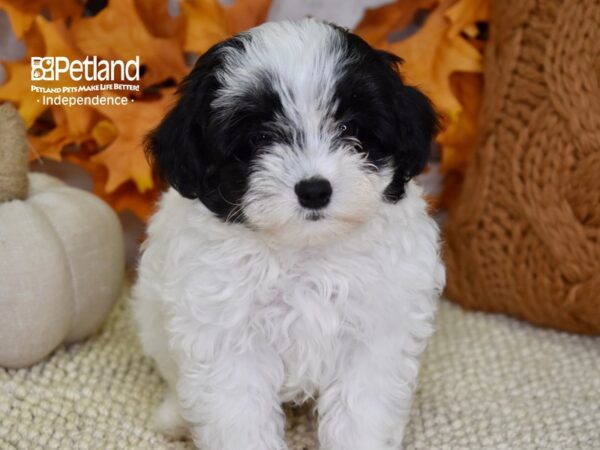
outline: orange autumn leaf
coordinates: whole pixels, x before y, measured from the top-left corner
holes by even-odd
[[[157,190],[149,190],[143,193],[140,193],[133,182],[129,181],[112,192],[108,193],[105,188],[108,177],[107,169],[103,165],[94,162],[79,153],[70,153],[65,155],[64,159],[81,167],[91,176],[93,185],[93,193],[112,206],[115,211],[120,212],[126,210],[132,211],[136,216],[144,221],[148,220],[153,211],[158,195]]]
[[[236,0],[231,6],[224,6],[217,0],[184,0],[181,4],[181,12],[185,22],[184,50],[202,54],[215,44],[235,34],[262,23],[266,18],[272,0]]]
[[[0,88],[0,98],[4,100],[8,100],[18,105],[18,112],[25,122],[27,126],[31,126],[36,118],[42,113],[45,108],[39,103],[39,96],[30,92],[30,87],[28,81],[30,77],[30,67],[28,63],[16,62],[4,63],[7,80]]]
[[[223,7],[221,5],[218,0],[187,0],[180,3],[182,17],[184,17],[185,23],[184,50],[202,54],[213,45],[227,38],[230,34],[228,30]]]
[[[30,135],[28,139],[30,146],[30,160],[38,159],[42,157],[54,160],[61,160],[63,148],[72,143],[74,139],[71,135],[68,128],[65,114],[61,108],[54,108],[52,111],[52,116],[55,127],[45,134],[40,136]]]
[[[105,189],[108,194],[113,192],[129,180],[134,182],[139,192],[143,193],[154,186],[151,169],[146,159],[143,147],[144,138],[160,121],[168,111],[174,100],[173,95],[174,89],[162,91],[162,99],[154,101],[136,101],[125,106],[96,106],[95,109],[108,119],[117,130],[116,137],[106,148],[92,157],[91,161],[102,165],[108,169],[108,176]],[[100,121],[91,134],[99,133],[98,128],[104,123]]]
[[[353,31],[372,45],[379,48],[383,46],[387,45],[391,33],[400,31],[406,27],[412,22],[417,11],[422,10],[430,10],[439,3],[439,0],[418,0],[410,1],[398,0],[394,3],[392,3],[373,9],[367,9],[361,21]]]
[[[33,26],[26,32],[21,41],[25,44],[25,55],[26,62],[33,56],[43,56],[45,52],[46,46],[44,40],[44,38],[39,29],[39,27]]]
[[[175,38],[181,44],[183,37],[182,27],[183,25],[183,19],[181,15],[171,16],[168,2],[164,0],[135,0],[135,7],[141,20],[150,33],[156,37],[167,38]]]
[[[64,126],[56,127],[49,132],[42,136],[29,136],[30,154],[29,159],[32,160],[38,159],[42,157],[57,161],[61,160],[62,149],[71,142]]]
[[[188,71],[181,50],[176,40],[156,37],[149,32],[137,11],[133,0],[110,1],[107,6],[94,17],[75,20],[71,27],[71,33],[75,42],[84,53],[111,60],[115,59],[126,60],[134,59],[139,56],[141,65],[145,66],[146,72],[142,77],[142,86],[149,86],[171,78],[178,82]]]
[[[466,166],[476,144],[478,116],[483,93],[483,62],[481,61],[480,70],[474,71],[455,71],[449,75],[450,88],[461,106],[456,119],[448,121],[446,128],[440,135],[438,141],[442,147],[441,169],[446,175],[444,181],[444,189],[441,196],[441,206],[449,206],[458,194]],[[462,0],[454,3],[446,12],[446,16],[450,21],[451,25],[448,34],[449,39],[471,49],[476,47],[469,45],[463,34],[472,39],[477,35],[477,24],[489,20],[489,0]],[[478,55],[482,55],[481,45],[478,49]]]
[[[481,93],[483,89],[483,75],[478,73],[455,72],[451,77],[451,87],[462,107],[458,120],[449,123],[444,131],[440,136],[439,142],[445,150],[442,154],[442,170],[447,171],[456,171],[462,173],[466,166],[469,155],[475,145],[477,129],[477,122],[481,99]]]
[[[92,137],[99,147],[103,148],[107,146],[117,137],[118,133],[118,129],[114,124],[107,120],[100,120],[94,127],[92,131]]]
[[[0,86],[0,98],[9,100],[19,105],[18,111],[28,127],[32,125],[34,121],[48,106],[43,105],[43,95],[31,91],[31,64],[27,61],[6,64],[8,80],[4,85]],[[44,56],[63,56],[72,59],[84,59],[83,55],[73,42],[63,21],[48,21],[41,16],[36,16],[34,26],[41,37],[45,49]],[[80,139],[89,132],[94,112],[88,108],[80,106],[65,108],[66,123],[74,141]],[[68,77],[64,77],[59,80],[53,81],[39,81],[34,84],[46,89],[59,89],[71,87],[77,87],[89,84],[84,81],[73,81]],[[63,96],[67,97],[82,94],[76,93],[64,93]]]
[[[458,1],[447,10],[446,15],[452,24],[448,34],[454,37],[458,36],[463,31],[467,33],[471,37],[475,34],[473,30],[474,25],[478,22],[483,22],[489,20],[490,10],[489,0],[472,0],[466,1]]]
[[[51,0],[0,0],[0,9],[5,11],[10,21],[14,33],[17,38],[22,38],[34,23],[35,16],[44,12],[48,13],[52,20],[71,18],[81,15],[83,2],[75,0],[63,0],[59,1]]]

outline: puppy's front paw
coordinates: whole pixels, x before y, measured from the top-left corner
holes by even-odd
[[[172,393],[168,393],[160,406],[156,410],[153,417],[154,428],[161,433],[173,439],[181,439],[189,435],[188,425],[181,415],[180,408],[175,395]]]
[[[203,450],[288,450],[283,434],[275,433],[269,424],[261,423],[244,423],[243,418],[239,418],[234,426],[230,421],[224,429],[222,423],[216,423],[200,426],[192,426],[190,430],[196,448]]]

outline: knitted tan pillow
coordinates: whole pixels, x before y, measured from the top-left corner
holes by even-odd
[[[600,0],[496,0],[492,3],[490,43],[486,51],[485,72],[486,87],[480,121],[478,147],[468,168],[463,188],[445,228],[445,254],[448,272],[447,297],[466,307],[510,314],[540,325],[576,332],[600,334]]]

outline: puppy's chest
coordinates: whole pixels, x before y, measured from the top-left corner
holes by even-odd
[[[291,398],[299,394],[313,392],[321,379],[333,370],[340,349],[346,341],[356,337],[361,327],[360,322],[364,316],[360,311],[361,307],[359,299],[354,294],[362,290],[362,281],[360,277],[352,276],[344,265],[326,258],[320,259],[307,258],[288,261],[283,264],[279,275],[272,284],[263,287],[257,299],[252,316],[254,331],[267,339],[282,358],[286,372],[286,382],[284,396]]]
[[[360,284],[360,280],[354,279],[341,266],[326,259],[297,258],[291,261],[285,261],[281,264],[278,276],[268,284],[262,286],[256,300],[254,316],[266,326],[267,337],[273,337],[272,333],[284,334],[280,337],[292,336],[299,337],[307,333],[324,338],[338,334],[342,325],[345,310],[352,299],[353,288]],[[268,327],[272,321],[273,328]]]

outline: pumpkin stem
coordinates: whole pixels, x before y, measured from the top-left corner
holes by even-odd
[[[26,137],[26,131],[24,123],[15,109],[9,102],[0,105],[0,203],[17,199],[26,199],[28,191],[28,176],[27,153],[28,149]]]

